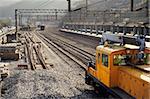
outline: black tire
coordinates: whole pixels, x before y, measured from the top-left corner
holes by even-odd
[[[87,75],[87,70],[85,73],[85,83],[88,85],[90,85],[90,82],[91,80],[88,74]]]
[[[94,90],[96,94],[97,94],[101,97],[108,98],[109,96],[109,95],[106,89],[99,85],[99,84],[96,83],[92,86],[94,86]]]

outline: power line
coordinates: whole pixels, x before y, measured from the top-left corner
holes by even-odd
[[[100,3],[105,3],[111,1],[109,0],[100,0],[102,1],[98,1],[91,4],[88,4],[85,6],[74,9],[73,11],[82,10],[80,9],[84,8],[88,9],[86,8],[94,6]],[[127,4],[121,3],[123,4],[118,6],[121,8],[125,8],[129,7],[130,2],[125,3]]]
[[[97,4],[100,3],[106,2],[108,0],[100,0],[102,1],[98,1],[94,3],[87,5],[87,7],[89,7]]]
[[[36,8],[40,6],[49,1],[50,0],[46,0],[48,1],[45,1],[34,7],[35,8]]]
[[[35,7],[33,8],[38,8],[43,5],[48,3],[50,0],[47,0],[41,3]]]
[[[40,6],[41,8],[50,4],[51,2],[51,4],[56,0],[51,0],[53,1],[50,1]]]
[[[98,1],[91,4],[89,4],[83,7],[77,8],[78,9],[90,7],[95,5],[99,3],[106,2],[108,0],[100,0],[102,1]]]

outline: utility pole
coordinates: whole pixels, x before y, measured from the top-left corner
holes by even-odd
[[[55,18],[57,21],[57,13],[58,13],[56,8],[55,11]]]
[[[146,5],[146,10],[148,19],[149,17],[149,10],[150,8],[149,6],[150,2],[149,4],[150,1],[147,0]]]
[[[71,20],[71,0],[67,0],[68,2],[68,7],[69,17],[70,22]]]
[[[131,0],[131,11],[135,10],[134,9],[134,0]]]
[[[86,12],[88,9],[88,0],[86,0]]]
[[[68,12],[71,12],[71,0],[67,0],[68,2]]]
[[[88,9],[88,0],[86,0],[86,15],[87,17]]]
[[[16,32],[15,30],[16,41],[18,38],[17,31],[18,29],[17,24],[18,26],[17,15],[17,11],[19,10],[15,9],[15,22]]]

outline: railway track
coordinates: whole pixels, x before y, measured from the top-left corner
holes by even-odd
[[[71,52],[71,54],[76,55],[76,57],[80,59],[80,57],[82,61],[82,58],[85,59],[86,63],[88,61],[94,60],[95,59],[95,55],[90,53],[86,51],[71,44],[67,42],[57,38],[51,35],[51,38],[46,36],[45,37],[50,40],[52,41],[59,46],[63,48],[69,52]]]
[[[86,66],[88,62],[89,61],[93,60],[95,57],[96,56],[86,51],[83,51],[85,50],[79,48],[64,41],[59,39],[52,36],[51,37],[51,38],[46,37],[38,33],[36,33],[44,43],[48,45],[50,48],[50,46],[54,47],[50,49],[56,48],[54,49],[56,50],[52,50],[54,51],[58,50],[59,51],[79,65],[83,67],[82,68],[86,69]]]
[[[101,38],[94,37],[94,40],[93,37],[85,35],[78,34],[74,33],[66,32],[61,32],[61,30],[57,28],[54,29],[50,28],[49,30],[42,34],[46,36],[47,36],[47,34],[51,36],[52,35],[57,36],[55,37],[63,38],[69,40],[73,41],[71,42],[79,43],[79,46],[81,42],[81,46],[82,45],[93,50],[92,53],[92,54],[95,53],[95,49],[99,43],[100,39]]]
[[[30,62],[31,68],[32,70],[39,69],[48,69],[48,67],[46,65],[45,61],[42,56],[42,53],[40,51],[39,45],[33,40],[31,35],[28,31],[28,33],[26,33],[26,38],[25,36],[26,40],[26,44],[28,52],[29,64]]]

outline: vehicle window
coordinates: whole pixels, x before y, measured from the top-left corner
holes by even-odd
[[[150,65],[150,54],[145,54],[144,59],[144,63],[148,65]]]
[[[99,65],[100,61],[100,53],[98,53],[98,61],[97,59]]]
[[[113,60],[113,64],[116,66],[121,66],[126,65],[125,58],[126,60],[126,55],[122,55],[118,54],[116,55],[114,55]]]
[[[102,54],[102,64],[107,67],[108,67],[108,55]]]
[[[145,59],[141,60],[137,58],[137,62],[136,65],[150,65],[150,54],[144,54],[144,58]]]
[[[138,65],[150,65],[150,54],[144,54],[144,59],[141,59],[141,61],[138,57],[138,54],[132,55],[125,55],[117,54],[113,56],[113,65],[116,66],[124,66],[128,64],[129,66],[129,64]]]

